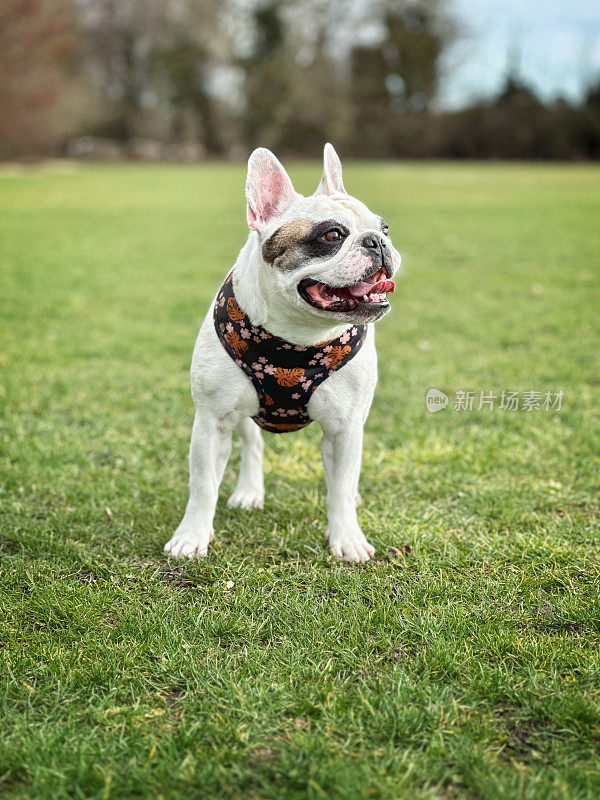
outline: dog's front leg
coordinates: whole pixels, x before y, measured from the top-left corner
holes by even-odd
[[[193,428],[190,451],[190,493],[184,517],[170,540],[165,546],[164,551],[173,557],[189,557],[206,555],[210,541],[213,537],[213,520],[218,496],[218,492],[231,447],[231,424],[204,410],[197,410]]]
[[[321,448],[327,489],[328,523],[327,537],[333,553],[347,561],[359,562],[368,560],[374,555],[375,550],[365,537],[358,523],[356,511],[356,490],[360,470],[363,430],[363,421],[356,416],[342,426],[337,424],[323,427],[323,436]]]

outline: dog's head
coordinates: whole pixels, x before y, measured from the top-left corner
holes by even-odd
[[[355,198],[347,194],[343,185],[341,163],[333,147],[327,143],[324,152],[324,172],[320,183],[313,196],[305,197],[295,192],[289,177],[277,158],[268,150],[259,147],[249,158],[246,188],[248,225],[258,235],[262,263],[269,283],[285,303],[293,305],[297,312],[326,319],[335,324],[344,321],[364,323],[376,321],[389,310],[387,294],[394,291],[392,277],[399,267],[401,258],[390,240],[387,223]]]

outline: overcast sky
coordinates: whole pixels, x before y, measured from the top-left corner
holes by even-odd
[[[505,76],[510,52],[518,52],[519,73],[547,100],[560,95],[579,100],[584,86],[600,78],[600,0],[448,0],[462,31],[461,37],[448,54],[440,101],[442,107],[455,108],[476,97],[487,96],[497,91]]]

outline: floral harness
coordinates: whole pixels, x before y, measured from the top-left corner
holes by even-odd
[[[225,349],[236,363],[251,379],[259,398],[259,413],[252,418],[264,430],[278,433],[298,430],[311,422],[307,408],[312,393],[327,377],[350,361],[359,351],[366,338],[367,325],[357,325],[350,327],[339,337],[312,347],[293,344],[270,333],[260,326],[254,326],[238,304],[234,294],[231,272],[218,292],[214,308],[214,322],[217,335]]]

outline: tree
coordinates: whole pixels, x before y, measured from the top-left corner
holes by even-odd
[[[3,0],[0,6],[0,146],[6,156],[17,156],[33,152],[48,152],[59,142],[72,120],[67,108],[69,93],[74,81],[73,68],[78,53],[75,10],[69,0]]]
[[[186,111],[191,111],[198,119],[202,134],[203,143],[208,153],[215,155],[221,154],[223,143],[218,133],[218,126],[215,119],[215,102],[206,89],[206,74],[209,63],[209,56],[206,49],[202,44],[190,40],[178,42],[167,48],[157,50],[152,57],[153,67],[165,75],[167,86],[166,95],[173,110],[171,131],[175,139],[185,138],[185,124],[184,120]]]
[[[246,142],[250,150],[260,144],[273,147],[277,137],[278,121],[289,90],[290,77],[289,72],[290,61],[293,57],[286,49],[286,31],[281,15],[281,3],[276,1],[263,6],[256,6],[253,12],[254,42],[250,54],[238,61],[245,74],[244,92],[245,96],[244,124]]]
[[[219,152],[219,142],[212,114],[211,98],[206,89],[209,71],[223,44],[218,22],[219,0],[85,0],[79,0],[86,47],[89,79],[103,95],[111,121],[109,129],[113,136],[126,139],[148,131],[148,116],[162,117],[165,122],[159,136],[167,137],[177,125],[184,111],[189,110],[198,117],[201,136],[207,149],[213,152]]]
[[[517,73],[511,71],[507,76],[504,84],[496,99],[495,104],[499,106],[517,108],[541,108],[542,105],[537,95],[520,77]]]
[[[399,113],[407,111],[426,111],[436,95],[440,73],[440,58],[454,31],[444,12],[441,0],[419,0],[415,2],[391,0],[382,8],[383,35],[378,43],[367,47],[354,47],[351,54],[351,80],[350,95],[354,111],[356,140],[354,150],[358,152],[363,142],[368,140],[370,151],[375,155],[389,154],[395,125],[394,119]]]

